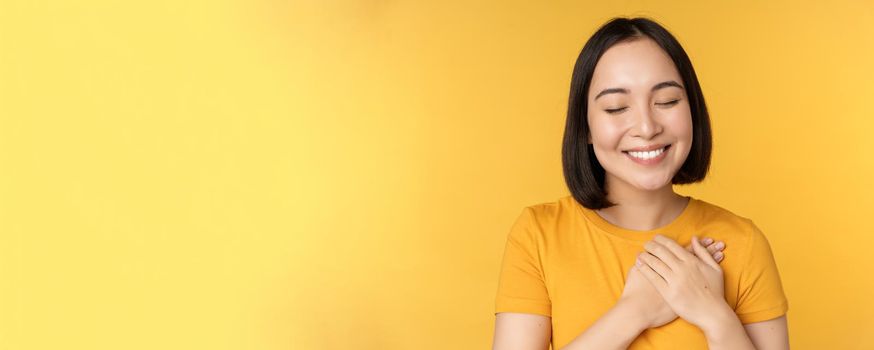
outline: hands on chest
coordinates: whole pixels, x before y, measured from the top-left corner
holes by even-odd
[[[654,239],[643,244],[645,251],[639,254],[636,263],[629,272],[620,301],[631,305],[646,321],[647,328],[659,327],[672,321],[679,317],[703,329],[715,323],[714,319],[728,306],[724,299],[724,282],[722,269],[719,264],[724,258],[722,251],[725,247],[725,243],[706,238],[701,242],[694,236],[691,245],[684,248],[673,240],[658,234]]]

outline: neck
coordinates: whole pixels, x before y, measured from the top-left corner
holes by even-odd
[[[673,187],[669,184],[657,190],[641,190],[619,180],[614,180],[608,177],[605,182],[609,200],[617,205],[596,211],[603,218],[614,225],[631,230],[651,230],[668,225],[682,213],[688,203],[688,199],[674,192]]]

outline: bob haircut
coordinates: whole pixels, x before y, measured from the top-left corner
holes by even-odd
[[[584,46],[576,61],[571,81],[568,112],[562,147],[562,162],[565,181],[573,197],[587,209],[601,209],[617,205],[608,201],[605,185],[605,171],[596,158],[592,144],[588,143],[589,129],[587,115],[589,89],[595,67],[600,58],[606,50],[618,43],[647,37],[652,39],[667,53],[674,63],[683,81],[690,108],[693,132],[691,149],[684,163],[672,179],[672,184],[687,184],[702,181],[707,174],[711,158],[712,138],[709,116],[701,89],[690,59],[675,37],[659,24],[649,18],[626,18],[618,17],[612,19],[595,32]]]

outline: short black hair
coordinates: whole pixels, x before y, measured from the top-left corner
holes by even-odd
[[[589,129],[587,117],[588,95],[590,85],[596,64],[605,51],[617,43],[647,37],[652,39],[667,53],[674,63],[683,81],[689,102],[693,127],[693,139],[690,152],[684,163],[672,179],[672,184],[685,184],[699,182],[705,178],[709,168],[712,146],[712,137],[709,116],[701,89],[695,72],[688,56],[676,38],[660,24],[649,18],[628,18],[618,17],[610,20],[595,32],[584,46],[577,59],[571,80],[568,112],[562,147],[562,161],[565,180],[572,196],[585,207],[591,209],[601,209],[616,205],[608,201],[604,184],[605,171],[596,158],[593,147],[588,142]]]

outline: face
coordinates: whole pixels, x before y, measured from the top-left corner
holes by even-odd
[[[650,38],[643,38],[616,44],[607,50],[596,65],[589,90],[587,117],[590,130],[589,141],[593,146],[596,157],[605,170],[608,187],[629,186],[636,190],[651,191],[670,186],[672,178],[685,161],[691,148],[692,136],[692,120],[686,92],[678,71],[667,53]]]

